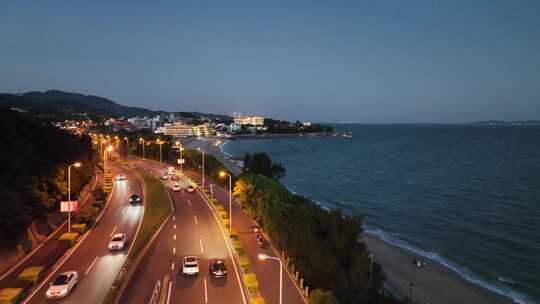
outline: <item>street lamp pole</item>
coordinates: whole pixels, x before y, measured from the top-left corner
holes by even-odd
[[[221,177],[228,176],[229,178],[229,211],[230,227],[228,228],[232,228],[232,176],[223,171],[221,171],[220,174]]]
[[[80,167],[82,163],[76,162],[68,166],[68,233],[70,233],[71,223],[71,172],[71,166]]]
[[[104,152],[103,158],[104,160],[104,173],[105,175],[107,171],[107,167],[108,153],[106,152],[111,152],[113,150],[113,146],[109,145],[105,151]]]
[[[180,141],[176,141],[175,143],[178,149],[179,153],[179,157],[180,157],[178,162],[180,166],[180,175],[183,175],[183,156],[182,154],[183,148]]]
[[[265,254],[259,254],[258,257],[261,260],[266,260],[268,259],[278,261],[280,264],[280,273],[279,292],[279,304],[282,304],[283,302],[283,265],[282,261],[278,258],[276,257],[272,257]]]
[[[144,160],[145,158],[145,142],[143,138],[140,138],[139,141],[142,145],[142,156]]]
[[[129,153],[129,139],[128,137],[124,137],[124,140],[126,140],[126,153],[125,158],[127,161],[127,157]]]
[[[204,191],[205,183],[205,153],[204,149],[198,148],[197,149],[198,151],[202,151],[202,187]]]
[[[413,283],[411,283],[409,284],[410,288],[410,303],[412,304],[414,303],[413,296],[413,288],[415,284]]]
[[[369,277],[370,281],[370,288],[372,285],[372,280],[373,264],[373,256],[372,254],[368,254],[370,255],[368,256],[370,261],[370,273]]]

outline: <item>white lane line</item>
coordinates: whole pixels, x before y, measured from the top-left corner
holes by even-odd
[[[176,247],[173,247],[173,251],[172,249],[174,255],[176,252]]]
[[[209,303],[208,302],[208,298],[207,283],[206,278],[204,278],[204,288],[205,304]]]
[[[122,214],[123,216],[125,212],[127,207],[123,207],[121,215]]]
[[[187,202],[191,208],[192,205],[190,201],[191,200],[187,200]]]
[[[114,234],[117,228],[117,226],[116,224],[112,231],[110,235],[112,237]]]
[[[198,224],[198,221],[196,215],[194,215],[195,223]]]
[[[171,265],[171,271],[175,270],[174,269],[175,264],[174,261]]]
[[[94,265],[97,261],[99,257],[100,256],[96,256],[88,268],[85,272],[85,275],[87,275],[90,271]]]
[[[173,215],[173,220],[175,220],[175,215]]]
[[[173,240],[176,240],[176,234],[173,235]]]
[[[171,293],[172,285],[172,281],[169,281],[169,283],[167,295],[167,299],[166,303],[168,304],[170,303]]]
[[[173,224],[173,229],[176,229],[176,224]]]
[[[202,238],[200,238],[200,245],[201,253],[204,253],[203,242]]]

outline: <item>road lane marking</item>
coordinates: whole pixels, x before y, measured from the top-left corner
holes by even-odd
[[[200,245],[201,253],[204,253],[203,245],[203,241],[201,237],[200,240]]]
[[[173,224],[173,229],[176,229],[176,224]]]
[[[126,207],[123,207],[121,214],[124,215],[125,211],[126,211]]]
[[[207,283],[206,278],[204,278],[204,288],[205,304],[209,303],[208,302],[208,298]]]
[[[174,261],[171,265],[171,271],[174,271],[175,262],[174,264]]]
[[[195,223],[198,224],[198,221],[196,215],[194,215]]]
[[[173,235],[173,240],[176,240],[176,234]]]
[[[114,234],[117,228],[117,226],[116,224],[112,231],[110,235],[112,237]]]
[[[171,293],[172,285],[172,281],[169,281],[167,296],[167,300],[166,303],[168,304],[170,303]]]
[[[191,208],[192,205],[190,201],[191,200],[187,200],[187,202]]]
[[[176,252],[176,247],[173,247],[173,254],[177,253]]]
[[[173,220],[175,220],[175,215],[173,215]]]
[[[97,261],[99,257],[100,256],[96,256],[88,268],[85,272],[85,275],[89,275],[88,274],[94,265]]]

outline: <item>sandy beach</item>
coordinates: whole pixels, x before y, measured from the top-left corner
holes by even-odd
[[[415,284],[412,288],[414,303],[447,304],[504,304],[515,303],[510,299],[493,293],[467,281],[452,270],[437,262],[418,256],[413,253],[401,248],[387,243],[364,232],[361,240],[365,243],[377,262],[382,265],[387,278],[386,287],[398,297],[410,296],[410,283]],[[233,173],[238,174],[242,171],[237,162],[224,155],[216,144],[217,139],[205,139],[203,140],[194,140],[184,143],[185,147],[191,149],[204,148],[206,152],[218,158]],[[427,266],[419,268],[413,265],[413,258],[427,262]]]

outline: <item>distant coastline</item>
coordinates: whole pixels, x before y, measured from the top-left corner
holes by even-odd
[[[480,121],[471,123],[470,125],[481,126],[540,126],[540,120],[536,120],[514,121],[510,121],[494,120],[490,120],[488,121]]]

